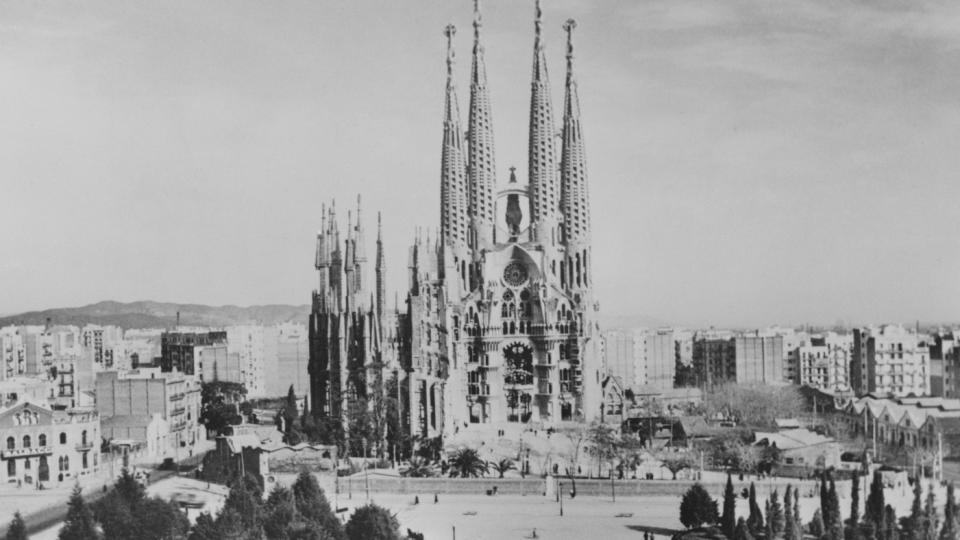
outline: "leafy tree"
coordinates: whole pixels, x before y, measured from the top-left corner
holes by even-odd
[[[785,525],[784,512],[779,499],[778,491],[774,489],[769,498],[769,508],[766,516],[767,524],[767,529],[773,533],[773,537],[779,536],[783,533]]]
[[[199,420],[208,430],[221,434],[227,431],[229,426],[240,424],[243,420],[238,411],[238,403],[242,401],[247,392],[244,384],[222,381],[212,381],[201,384],[201,412]]]
[[[617,456],[620,443],[619,437],[613,428],[607,424],[600,422],[593,422],[588,429],[588,440],[590,444],[587,449],[589,453],[597,459],[597,471],[598,477],[601,476],[601,471],[602,463],[607,461],[610,465],[612,475],[613,464],[612,462]]]
[[[696,483],[687,490],[687,492],[683,495],[680,507],[680,520],[683,525],[688,528],[695,528],[705,524],[710,525],[717,523],[719,519],[717,504],[701,484]]]
[[[449,458],[450,472],[450,477],[477,477],[485,475],[488,469],[487,463],[483,460],[475,449],[467,448],[463,448],[454,452]]]
[[[662,465],[671,472],[673,480],[676,480],[677,473],[682,470],[695,467],[696,463],[692,455],[685,453],[679,453],[677,454],[669,454],[660,458]]]
[[[27,540],[26,527],[21,515],[19,511],[16,511],[4,538],[6,540]]]
[[[166,501],[158,497],[145,498],[137,507],[137,514],[134,519],[137,526],[137,534],[133,537],[141,540],[163,540],[186,537],[191,525],[186,517],[173,502]]]
[[[59,540],[94,540],[99,538],[93,514],[91,510],[85,502],[82,496],[79,484],[76,484],[67,503],[68,510],[62,527],[59,532],[58,536]]]
[[[504,478],[504,474],[509,471],[517,468],[514,461],[508,458],[504,458],[496,462],[493,461],[489,462],[489,467],[498,472],[500,478]]]
[[[402,540],[399,524],[395,516],[385,508],[370,503],[355,510],[348,521],[345,528],[348,540]]]
[[[720,529],[731,539],[734,535],[736,527],[736,517],[735,513],[736,497],[734,490],[730,473],[728,473],[726,484],[723,497],[723,510],[720,522]]]
[[[774,443],[762,448],[757,457],[753,445],[749,446],[753,455],[756,456],[756,466],[757,471],[766,474],[772,474],[780,465],[782,461],[782,453]]]
[[[712,416],[718,414],[737,420],[740,424],[751,427],[774,427],[776,418],[793,417],[798,410],[803,410],[803,400],[798,390],[793,387],[776,387],[758,384],[745,384],[729,383],[715,388],[704,396],[703,404],[707,415]]]
[[[224,510],[229,509],[235,511],[241,521],[244,530],[248,531],[259,530],[263,523],[263,513],[262,492],[259,488],[259,481],[248,474],[246,477],[238,478],[231,483],[229,492],[224,503]],[[218,523],[223,515],[218,516]]]
[[[755,537],[764,531],[765,525],[763,514],[757,502],[755,484],[751,482],[749,493],[749,516],[747,520],[747,525],[751,535]]]
[[[314,476],[308,470],[302,470],[293,486],[292,490],[297,511],[307,522],[314,523],[324,530],[332,537],[336,539],[341,539],[345,538],[342,525],[328,501]]]
[[[225,506],[218,516],[215,522],[215,529],[219,535],[218,538],[234,540],[260,540],[262,536],[260,529],[253,529],[249,528],[244,525],[245,517],[234,508]]]
[[[940,540],[954,540],[960,537],[960,529],[957,522],[959,518],[957,504],[954,491],[954,485],[952,482],[947,485],[946,502],[944,509],[944,520],[943,525],[940,531]]]
[[[754,540],[754,538],[746,524],[746,521],[742,517],[738,519],[732,538],[734,540]]]
[[[808,525],[809,533],[816,539],[822,538],[825,534],[826,530],[821,509],[817,508],[815,511],[811,521]]]
[[[209,512],[202,512],[198,517],[188,537],[189,540],[220,540],[223,538],[217,527],[214,519]]]

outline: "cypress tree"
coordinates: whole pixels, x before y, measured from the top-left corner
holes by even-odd
[[[873,477],[866,505],[866,510],[864,516],[864,521],[872,524],[877,533],[878,540],[885,540],[883,529],[884,527],[884,516],[885,506],[883,481],[881,471],[875,471]]]
[[[850,515],[847,522],[851,529],[855,530],[859,524],[860,518],[860,478],[858,474],[853,474],[851,486],[851,500]]]
[[[750,532],[745,520],[742,517],[738,519],[737,524],[735,528],[734,535],[732,536],[733,540],[754,540],[753,536]]]
[[[723,508],[721,519],[721,529],[728,538],[732,538],[734,534],[736,526],[736,518],[735,513],[736,497],[730,473],[728,471],[727,483],[724,491]]]
[[[825,472],[821,478],[820,487],[820,504],[821,516],[826,527],[831,523],[831,516],[830,518],[831,509],[829,499],[829,490],[827,481],[829,473]]]
[[[914,479],[913,493],[914,495],[912,503],[910,515],[902,520],[902,532],[901,537],[906,540],[919,540],[923,537],[921,532],[923,516],[923,510],[922,483],[920,477]]]
[[[811,521],[808,526],[809,532],[815,539],[819,540],[824,537],[826,530],[821,509],[817,508],[815,511]]]
[[[795,524],[794,511],[792,501],[792,495],[793,491],[792,486],[788,485],[785,491],[783,504],[784,512],[784,540],[797,540],[795,533]]]
[[[82,496],[79,484],[76,484],[72,492],[68,503],[68,510],[62,527],[59,532],[58,536],[59,540],[94,540],[98,538],[93,514],[90,508],[86,504]]]
[[[895,511],[892,506],[888,504],[885,507],[884,511],[883,526],[881,529],[881,534],[885,540],[899,540],[900,536],[897,524],[897,520]]]
[[[768,524],[768,530],[772,530],[775,537],[781,535],[784,531],[785,526],[783,506],[780,504],[778,491],[774,489],[770,496],[769,503],[769,509],[766,517]]]
[[[831,520],[828,526],[828,534],[835,540],[843,540],[844,534],[838,495],[836,489],[835,481],[831,476],[828,491],[828,498],[831,511]]]
[[[922,535],[923,540],[936,540],[938,535],[939,525],[937,510],[935,504],[934,487],[932,483],[929,487],[927,497],[925,502]]]
[[[751,482],[749,493],[749,516],[747,520],[747,526],[751,535],[755,537],[764,531],[764,522],[763,515],[756,499],[756,492],[754,483]]]
[[[794,490],[793,504],[794,510],[794,538],[797,540],[803,540],[804,537],[802,520],[800,512],[799,498],[799,487]]]
[[[27,540],[27,537],[25,524],[19,511],[16,511],[12,520],[7,530],[4,540]]]
[[[766,519],[765,533],[764,533],[766,540],[773,540],[776,534],[773,527],[773,521],[771,518],[772,510],[771,501],[769,497],[765,503]]]
[[[960,528],[957,523],[958,515],[958,510],[954,492],[954,485],[952,482],[947,485],[947,492],[946,496],[947,500],[944,509],[944,522],[939,536],[940,540],[956,540],[960,534]]]

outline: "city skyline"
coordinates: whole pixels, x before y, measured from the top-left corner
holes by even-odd
[[[346,209],[362,193],[368,232],[376,210],[383,210],[389,291],[404,290],[407,250],[416,227],[435,229],[437,216],[444,62],[444,24],[457,24],[455,76],[460,89],[466,89],[470,43],[470,3],[423,2],[422,13],[365,2],[350,10],[299,4],[273,9],[254,3],[133,7],[104,3],[46,10],[33,5],[3,6],[3,58],[5,124],[0,130],[0,165],[10,177],[8,208],[0,222],[10,234],[0,272],[10,284],[0,299],[5,313],[107,300],[154,300],[222,304],[304,303],[314,282],[311,257],[322,202],[335,197]],[[960,12],[946,4],[832,6],[825,2],[757,7],[754,2],[618,5],[605,10],[566,0],[544,3],[544,30],[556,109],[561,105],[563,21],[572,16],[579,20],[577,50],[593,215],[597,297],[607,315],[643,315],[675,324],[734,326],[811,323],[955,320],[960,298],[950,205],[958,191],[948,176],[957,166],[957,78],[947,69],[959,59],[950,27]],[[531,41],[533,4],[485,1],[484,18],[500,188],[512,164],[524,172]],[[271,17],[270,32],[259,27],[262,17]]]

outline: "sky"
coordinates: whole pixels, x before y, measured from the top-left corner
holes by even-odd
[[[462,118],[466,119],[472,8],[470,0],[352,1],[348,2],[225,0],[12,2],[0,2],[0,313],[79,305],[109,299],[231,304],[308,303],[316,278],[311,264],[322,204],[335,199],[341,209],[362,195],[372,259],[376,209],[382,210],[390,291],[401,291],[406,281],[407,248],[417,227],[438,227],[446,23],[456,24],[457,80]],[[557,120],[562,106],[564,20],[576,18],[576,59],[592,206],[596,294],[605,315],[641,315],[672,324],[717,325],[960,321],[960,258],[957,202],[960,198],[960,4],[946,0],[657,0],[629,1],[543,0],[544,32]],[[534,13],[532,1],[485,0],[483,26],[500,183],[514,164],[524,182]]]

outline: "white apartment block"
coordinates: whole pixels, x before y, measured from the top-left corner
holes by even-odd
[[[853,341],[852,335],[840,335],[832,332],[822,336],[811,337],[809,344],[797,348],[798,368],[798,384],[812,386],[826,390],[843,391],[850,390],[850,365],[852,357]]]
[[[928,346],[920,340],[916,334],[899,326],[887,325],[879,328],[871,327],[854,330],[853,359],[851,366],[851,377],[853,389],[860,395],[868,393],[891,395],[895,397],[924,396],[930,394],[930,356]]]

